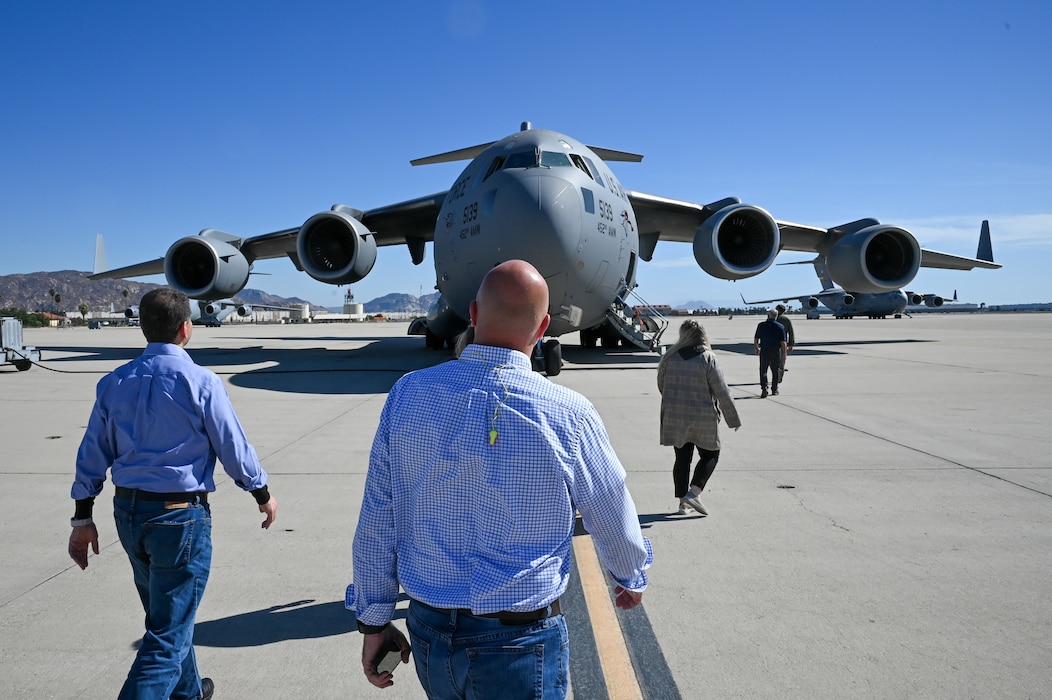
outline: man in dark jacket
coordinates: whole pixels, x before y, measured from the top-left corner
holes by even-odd
[[[771,393],[777,396],[780,377],[780,369],[785,360],[787,344],[787,336],[784,326],[776,321],[777,313],[776,309],[770,309],[767,315],[767,320],[758,324],[754,336],[754,348],[760,359],[760,372],[761,398],[766,398],[768,394],[768,382],[767,373],[769,368],[772,376],[771,385]]]

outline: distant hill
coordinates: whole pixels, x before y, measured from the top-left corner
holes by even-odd
[[[112,309],[119,311],[137,303],[144,294],[163,285],[154,283],[145,283],[118,279],[88,280],[89,272],[67,270],[56,272],[40,272],[0,276],[0,308],[16,308],[31,312],[42,311],[61,313],[68,311],[77,311],[82,303],[87,305],[89,312],[104,313]],[[310,303],[298,298],[283,298],[258,290],[246,289],[234,296],[236,300],[250,304],[287,305]],[[311,304],[312,309],[318,310],[323,307]]]
[[[695,309],[710,310],[717,310],[717,308],[707,302],[698,300],[691,300],[675,305],[673,308],[695,310]]]
[[[0,308],[15,308],[30,312],[45,311],[55,313],[78,310],[82,302],[87,305],[89,312],[105,313],[111,310],[122,311],[130,305],[136,304],[145,293],[165,285],[117,279],[88,280],[89,272],[67,270],[56,272],[40,272],[0,276]],[[364,304],[366,313],[403,312],[425,314],[439,294],[435,293],[420,298],[407,294],[389,294]],[[285,298],[254,289],[244,289],[233,297],[237,300],[249,304],[261,304],[277,306],[308,304],[315,313],[325,308],[297,297]],[[342,306],[330,310],[342,313]]]

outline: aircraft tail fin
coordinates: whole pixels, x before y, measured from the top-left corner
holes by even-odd
[[[107,269],[105,252],[103,238],[103,234],[97,234],[93,267],[93,274],[99,274]]]
[[[823,291],[827,291],[834,288],[834,284],[829,274],[827,266],[824,258],[821,256],[812,261],[817,275],[822,285]]]
[[[986,261],[993,262],[992,245],[988,220],[983,220],[976,257],[977,259]]]

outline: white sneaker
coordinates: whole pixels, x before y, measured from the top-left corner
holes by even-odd
[[[701,501],[699,497],[688,494],[682,500],[701,515],[705,516],[709,515]]]
[[[676,514],[679,515],[686,515],[688,512],[687,507],[685,501],[681,498],[679,501],[679,508]]]

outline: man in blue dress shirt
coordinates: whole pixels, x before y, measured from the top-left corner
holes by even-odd
[[[206,494],[215,490],[213,473],[217,456],[236,485],[252,494],[265,518],[261,526],[268,529],[277,516],[277,503],[267,488],[267,477],[235,414],[222,380],[208,369],[196,365],[184,349],[193,332],[187,295],[165,288],[148,292],[140,302],[140,325],[148,343],[143,355],[111,372],[98,383],[96,400],[77,456],[76,477],[70,494],[77,502],[67,551],[82,570],[88,566],[88,546],[98,555],[98,534],[92,519],[93,500],[101,491],[109,469],[114,486],[114,514],[118,534],[132,565],[134,581],[146,613],[146,633],[118,698],[210,699],[214,682],[199,675],[192,643],[196,611],[208,578],[212,552],[210,511]]]
[[[615,603],[626,610],[640,603],[653,551],[643,536],[622,468],[596,409],[584,397],[533,372],[529,355],[549,324],[547,284],[535,268],[521,259],[497,265],[487,274],[469,310],[476,337],[455,360],[405,375],[388,394],[371,452],[362,507],[353,545],[355,610],[363,637],[362,668],[370,683],[383,688],[393,684],[392,673],[375,668],[389,649],[399,650],[405,664],[412,650],[418,677],[429,698],[512,698],[541,687],[543,698],[564,698],[567,692],[569,665],[567,633],[559,599],[568,584],[576,510],[595,542],[599,557],[616,582]],[[413,646],[391,622],[400,586],[411,599],[407,623]]]

